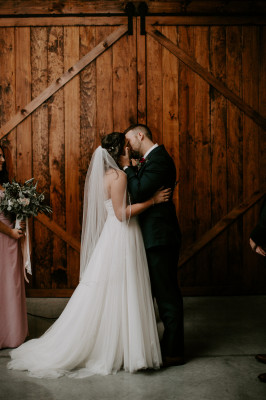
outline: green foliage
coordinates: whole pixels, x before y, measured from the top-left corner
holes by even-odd
[[[22,185],[17,182],[13,179],[12,183],[4,183],[3,186],[5,190],[0,195],[0,212],[2,212],[8,216],[12,216],[15,214],[18,219],[25,219],[26,217],[37,216],[38,213],[43,213],[47,215],[53,212],[52,211],[51,207],[43,203],[45,199],[44,193],[37,193],[37,183],[38,182],[34,183],[34,178],[31,178]]]

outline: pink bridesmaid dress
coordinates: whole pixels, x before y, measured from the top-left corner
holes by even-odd
[[[11,238],[5,234],[0,232],[0,349],[5,348],[11,348],[16,347],[23,343],[28,333],[28,329],[24,280],[22,255],[19,241]],[[2,213],[0,213],[0,221],[12,228],[14,224]]]

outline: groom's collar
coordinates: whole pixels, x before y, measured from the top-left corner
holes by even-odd
[[[155,149],[157,146],[158,148],[158,144],[157,143],[155,144],[144,154],[143,158],[146,159],[148,155],[149,155],[151,151]]]

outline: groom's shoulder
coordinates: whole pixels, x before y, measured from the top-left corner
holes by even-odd
[[[153,150],[152,158],[154,159],[158,159],[159,158],[163,160],[163,159],[167,161],[171,161],[172,159],[172,158],[167,151],[164,145],[159,145],[158,147]]]

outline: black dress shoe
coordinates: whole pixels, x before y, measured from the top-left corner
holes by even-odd
[[[164,356],[163,359],[163,363],[162,367],[165,368],[173,366],[179,366],[185,364],[185,360],[183,356],[178,356],[174,357],[170,356]]]
[[[262,382],[266,383],[266,373],[261,373],[263,374],[258,375],[258,379]]]
[[[257,361],[262,362],[260,363],[265,363],[266,365],[266,354],[257,354],[255,357]]]

